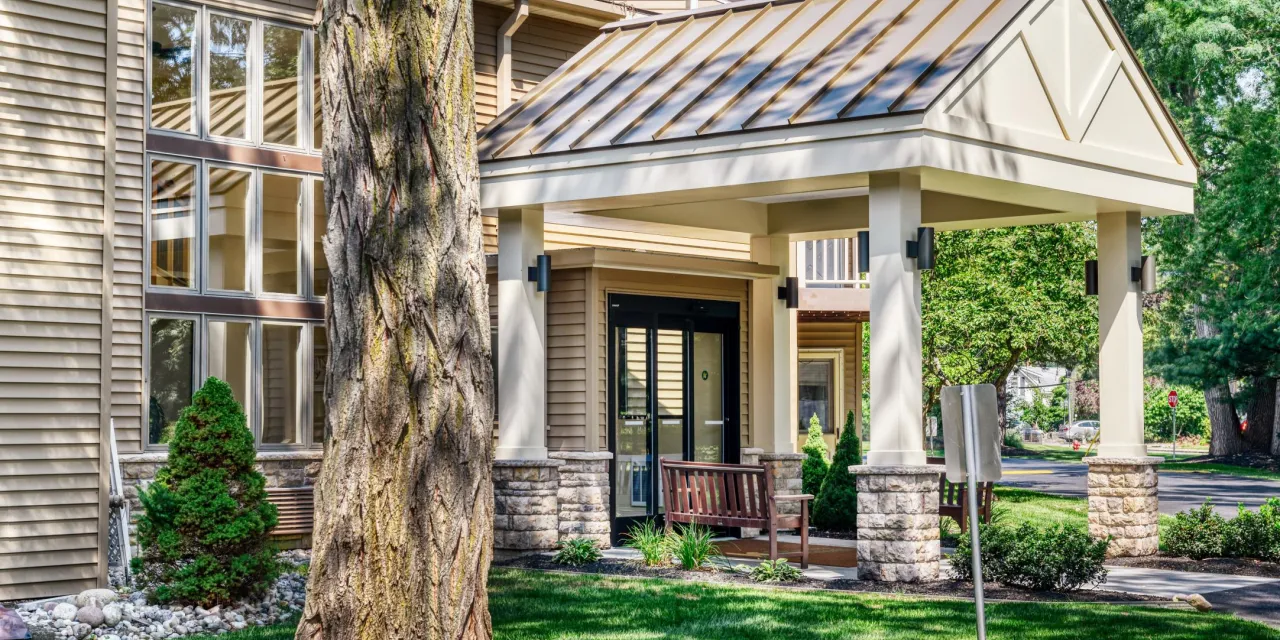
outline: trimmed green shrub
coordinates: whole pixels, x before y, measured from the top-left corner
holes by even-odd
[[[751,569],[748,575],[752,581],[766,583],[781,583],[794,582],[803,578],[803,572],[794,566],[789,564],[786,558],[780,558],[776,560],[765,560]]]
[[[837,444],[832,465],[824,480],[813,504],[812,520],[815,526],[823,530],[852,532],[856,531],[857,499],[855,476],[848,472],[848,467],[862,464],[861,441],[857,433],[854,412],[848,411],[845,425]]]
[[[558,550],[553,559],[553,563],[571,566],[582,566],[599,561],[604,556],[594,540],[587,538],[572,538],[556,542],[556,546]]]
[[[197,604],[208,607],[263,593],[280,573],[273,546],[268,545],[267,532],[277,524],[277,508],[267,501],[264,476],[255,469],[254,437],[247,427],[244,411],[228,384],[210,376],[181,415],[169,445],[167,465],[158,470],[155,480],[139,495],[144,511],[138,523],[138,539],[143,552],[132,564],[141,587],[150,589],[156,601]]]
[[[1238,515],[1228,523],[1224,534],[1223,555],[1258,559],[1275,562],[1280,561],[1280,498],[1270,498],[1261,506],[1257,512],[1251,511],[1240,505]]]
[[[806,441],[802,447],[802,452],[807,455],[802,465],[802,484],[804,493],[816,495],[820,488],[829,468],[829,463],[827,457],[828,452],[818,417],[815,413],[810,420]]]
[[[1107,571],[1103,565],[1110,540],[1093,540],[1084,528],[1060,523],[1041,529],[1028,521],[1015,528],[992,524],[980,525],[981,559],[984,579],[1039,591],[1075,591],[1084,586],[1105,582]],[[960,536],[955,552],[949,556],[955,579],[973,581],[970,536]]]
[[[1212,557],[1220,557],[1224,555],[1224,545],[1227,536],[1228,524],[1226,520],[1214,512],[1211,499],[1206,498],[1201,507],[1176,514],[1174,520],[1164,531],[1161,542],[1166,552],[1171,555],[1182,556],[1197,560]]]
[[[702,568],[713,559],[722,555],[721,550],[712,543],[714,535],[709,527],[699,525],[695,523],[679,527],[669,537],[669,550],[684,570],[697,570]]]
[[[623,536],[627,539],[625,546],[635,549],[641,553],[645,565],[650,567],[665,565],[669,563],[671,555],[667,536],[663,528],[657,526],[654,520],[651,518],[634,525]]]

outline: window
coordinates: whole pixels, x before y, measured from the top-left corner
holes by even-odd
[[[798,360],[798,428],[801,435],[807,432],[811,418],[817,415],[823,433],[835,433],[836,422],[843,423],[843,351],[839,349],[801,349]]]
[[[312,211],[312,219],[313,223],[312,234],[313,288],[314,295],[318,297],[327,295],[328,285],[330,276],[326,257],[323,246],[323,240],[327,230],[327,217],[323,184],[322,180],[313,180]]]
[[[251,190],[253,174],[249,171],[216,167],[210,167],[209,172],[209,195],[207,231],[208,245],[208,289],[245,292],[250,290],[248,275],[250,270],[248,266],[250,222],[253,205]]]
[[[262,240],[260,260],[263,267],[263,291],[273,293],[300,294],[300,264],[299,221],[301,214],[302,179],[298,177],[264,172],[262,180],[263,187],[262,210]]]
[[[280,322],[264,319],[203,314],[172,314],[153,312],[149,318],[150,333],[147,345],[149,412],[148,444],[166,445],[179,418],[204,380],[212,376],[227,382],[237,400],[244,407],[249,427],[263,446],[310,446],[321,443],[325,437],[323,391],[327,359],[327,344],[324,327],[318,323]]]
[[[150,25],[151,33],[150,81],[151,97],[151,122],[153,128],[196,133],[195,107],[197,66],[196,62],[198,15],[197,11],[184,7],[155,2],[152,6]]]
[[[149,84],[150,125],[152,129],[248,144],[262,144],[306,150],[319,150],[322,126],[319,120],[314,31],[302,26],[292,26],[250,16],[239,16],[206,7],[153,0],[149,24],[151,45]]]
[[[195,286],[194,249],[193,242],[196,236],[196,184],[197,166],[191,163],[164,161],[154,161],[151,166],[150,230],[151,246],[151,285],[190,288]]]

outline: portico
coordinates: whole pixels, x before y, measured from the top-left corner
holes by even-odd
[[[889,580],[928,580],[938,576],[938,524],[922,503],[941,469],[926,465],[922,437],[920,266],[906,248],[922,226],[941,230],[1096,220],[1098,236],[1102,444],[1090,501],[1092,531],[1126,540],[1113,553],[1152,553],[1154,493],[1110,495],[1101,478],[1153,469],[1143,444],[1141,292],[1130,271],[1141,263],[1140,217],[1192,213],[1196,169],[1190,154],[1103,4],[1094,0],[1002,0],[892,6],[860,0],[806,0],[801,2],[739,3],[606,25],[593,43],[480,133],[481,207],[499,215],[498,313],[499,459],[536,460],[546,457],[548,376],[547,313],[525,272],[542,249],[541,215],[572,213],[739,233],[750,238],[750,260],[734,265],[650,255],[621,269],[742,281],[747,398],[741,449],[781,455],[795,451],[797,315],[777,293],[796,271],[794,241],[870,233],[871,437],[868,465],[860,468],[860,560],[864,575]],[[586,428],[587,451],[613,440]],[[620,415],[616,401],[596,429],[608,429]],[[603,348],[615,359],[620,354],[608,333]],[[602,395],[588,388],[593,412]]]

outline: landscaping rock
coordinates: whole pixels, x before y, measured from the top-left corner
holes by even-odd
[[[64,602],[56,605],[51,614],[53,619],[58,620],[67,621],[72,620],[76,616],[78,609],[74,604]]]
[[[118,597],[117,593],[109,589],[89,589],[82,592],[75,597],[75,605],[78,607],[84,607],[90,604],[93,599],[97,601],[98,606],[105,606],[113,603],[117,601]]]
[[[102,612],[104,620],[104,624],[108,626],[115,626],[124,618],[124,611],[120,604],[109,604],[102,608]]]
[[[80,608],[75,615],[75,620],[93,627],[97,627],[102,625],[105,619],[102,609],[97,605],[96,600],[91,600],[89,605]]]

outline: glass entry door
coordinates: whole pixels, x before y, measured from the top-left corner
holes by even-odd
[[[612,498],[615,536],[627,531],[634,521],[662,515],[663,509],[658,459],[737,463],[739,451],[738,404],[738,304],[732,303],[611,294],[609,320],[610,447],[614,454]]]

